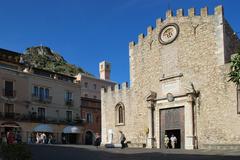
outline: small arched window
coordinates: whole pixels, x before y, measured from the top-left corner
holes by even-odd
[[[118,110],[119,116],[119,123],[123,123],[123,109],[121,105]]]
[[[115,112],[116,118],[116,125],[124,125],[125,121],[125,109],[123,104],[122,103],[118,103],[116,106],[115,110],[116,114]]]

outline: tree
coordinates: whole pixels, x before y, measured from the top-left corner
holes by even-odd
[[[231,70],[229,74],[228,74],[230,78],[229,81],[235,82],[234,83],[238,86],[240,83],[240,50],[239,48],[236,54],[235,54],[231,60]]]

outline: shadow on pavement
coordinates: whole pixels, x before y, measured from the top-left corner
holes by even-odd
[[[54,159],[61,160],[210,160],[208,159],[215,160],[239,160],[240,158],[239,156],[235,156],[213,155],[207,155],[187,154],[183,154],[179,153],[175,154],[169,153],[149,152],[141,153],[125,153],[119,149],[117,153],[115,152],[110,152],[106,150],[108,149],[98,149],[100,150],[95,149],[81,148],[60,146],[40,145],[31,145],[29,146],[33,156],[33,160],[56,160]]]

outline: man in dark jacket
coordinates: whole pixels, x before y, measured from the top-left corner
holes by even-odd
[[[119,131],[121,135],[120,136],[120,141],[122,146],[121,147],[122,150],[125,146],[124,141],[126,140],[125,136],[122,131]]]

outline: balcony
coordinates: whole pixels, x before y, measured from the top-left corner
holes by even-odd
[[[72,99],[67,99],[69,100],[65,100],[65,105],[68,106],[73,106],[74,102]]]
[[[2,95],[5,97],[10,98],[15,98],[16,96],[16,91],[14,90],[3,89],[2,91]]]
[[[16,114],[12,112],[11,114],[11,112],[7,112],[4,114],[5,118],[10,118],[10,119],[15,117],[16,116],[18,115],[14,115]]]
[[[6,113],[0,112],[0,120],[1,118],[6,119],[17,119],[18,118],[20,114],[12,112],[4,112]]]
[[[32,101],[34,101],[40,103],[48,104],[52,102],[52,96],[45,97],[43,96],[37,96],[34,94],[32,94]]]
[[[0,112],[0,120],[11,120],[19,122],[28,122],[33,123],[31,122],[40,123],[58,124],[71,125],[82,125],[83,123],[84,122],[80,119],[76,120],[67,120],[66,118],[60,117],[62,118],[52,117],[38,116],[36,112],[28,113],[29,114],[12,113],[6,113]]]

